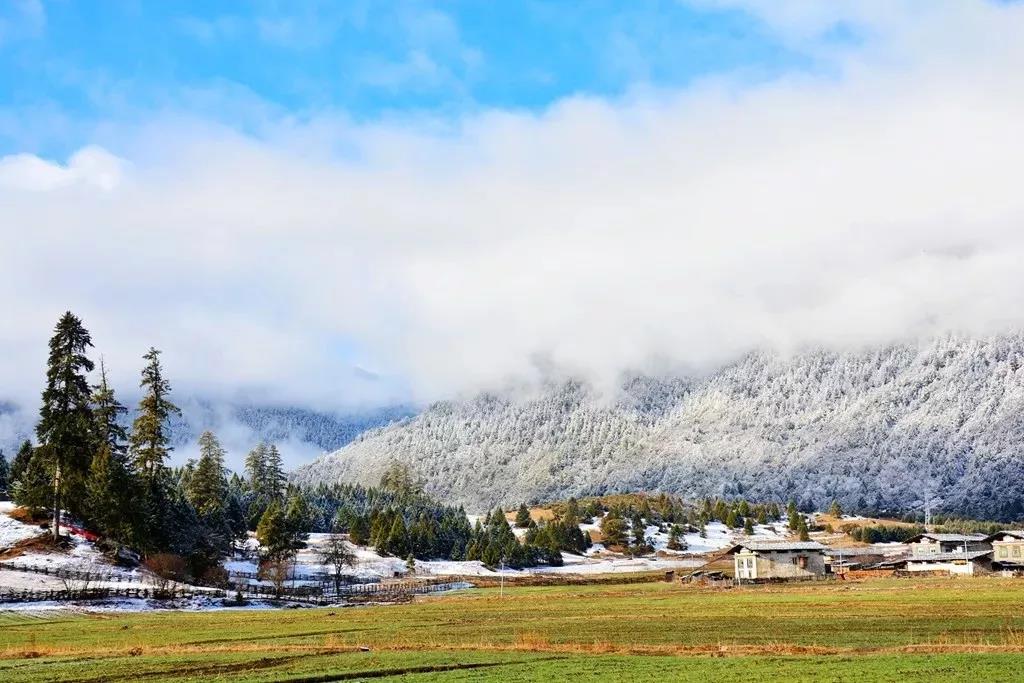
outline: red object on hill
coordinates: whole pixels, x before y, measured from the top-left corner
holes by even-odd
[[[99,536],[93,532],[77,526],[69,525],[66,528],[73,534],[83,537],[86,541],[93,542],[99,540]]]

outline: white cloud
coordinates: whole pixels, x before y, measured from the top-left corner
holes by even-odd
[[[66,165],[50,162],[31,154],[17,154],[0,158],[0,187],[33,192],[48,191],[75,184],[85,184],[104,191],[111,191],[120,183],[125,165],[124,161],[97,146],[89,146],[78,151],[69,158]]]
[[[858,345],[954,329],[983,333],[1024,325],[1024,199],[1017,170],[1024,153],[1024,92],[1018,87],[1024,49],[1013,37],[1024,31],[1024,10],[1018,5],[962,4],[924,13],[913,26],[879,15],[887,30],[844,54],[840,73],[818,78],[796,75],[753,86],[718,79],[677,92],[644,92],[616,101],[572,97],[539,114],[491,110],[439,129],[431,121],[354,125],[331,115],[269,123],[259,139],[205,123],[158,122],[128,136],[116,155],[92,147],[62,165],[25,155],[0,160],[0,283],[10,295],[0,336],[0,384],[22,398],[38,392],[47,334],[58,314],[69,307],[83,316],[123,387],[133,386],[141,354],[151,343],[164,349],[170,375],[183,391],[259,392],[261,396],[324,405],[387,400],[404,382],[423,400],[531,376],[551,366],[606,379],[623,370],[659,366],[708,367],[758,345],[790,350],[803,344]],[[811,31],[824,20],[785,15],[771,21]],[[357,364],[389,378],[380,383],[353,369]]]

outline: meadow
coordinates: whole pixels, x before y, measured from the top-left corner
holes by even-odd
[[[663,583],[522,587],[471,590],[399,605],[248,611],[110,613],[96,614],[0,613],[0,681],[233,680],[264,681],[329,681],[383,679],[407,681],[531,681],[575,678],[611,680],[897,680],[907,681],[1016,679],[1024,669],[1024,582],[1006,579],[884,579],[867,581],[711,589]]]

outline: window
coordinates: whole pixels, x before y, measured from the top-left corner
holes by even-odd
[[[805,556],[801,556],[798,558],[798,566],[803,569],[806,569],[808,564],[808,558]]]
[[[1008,548],[1004,546],[998,548],[998,556],[1001,558],[1008,558]],[[1019,552],[1019,548],[1014,549]]]
[[[1021,555],[1021,547],[1018,543],[1018,545],[1014,545],[1012,548],[1012,556],[1015,557],[1020,557]]]

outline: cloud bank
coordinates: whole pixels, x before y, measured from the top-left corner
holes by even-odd
[[[487,110],[445,122],[422,117],[357,124],[332,110],[270,119],[248,134],[172,111],[117,130],[116,144],[86,146],[65,161],[43,160],[30,151],[0,159],[0,285],[7,294],[0,336],[0,393],[17,401],[34,401],[42,381],[46,339],[59,313],[69,308],[84,318],[119,387],[134,388],[142,354],[151,344],[163,349],[169,375],[180,392],[337,408],[409,399],[425,401],[536,377],[553,369],[610,382],[624,370],[705,369],[758,346],[788,351],[808,345],[859,346],[954,330],[983,335],[1024,325],[1024,201],[1018,165],[1024,156],[1023,8],[1017,3],[829,3],[779,3],[713,2],[753,13],[815,59],[816,67],[763,82],[728,73],[673,92],[641,87],[620,99],[569,97],[540,112]]]

